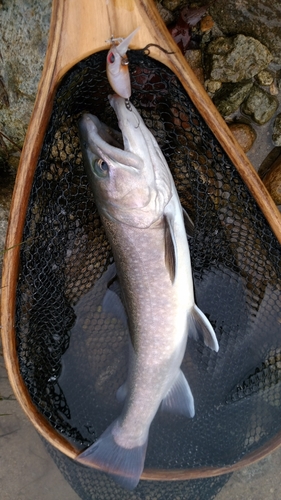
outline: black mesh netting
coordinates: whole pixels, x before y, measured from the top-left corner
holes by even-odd
[[[220,346],[218,355],[192,340],[188,342],[183,368],[194,394],[196,415],[191,419],[158,413],[152,424],[145,467],[156,469],[186,469],[211,466],[219,467],[232,464],[272,439],[281,429],[281,404],[280,246],[257,205],[232,164],[206,125],[173,73],[164,66],[138,51],[129,51],[133,92],[132,101],[155,136],[169,164],[183,205],[195,222],[195,234],[190,244],[197,304],[206,314],[214,326]],[[16,326],[20,367],[22,376],[34,403],[55,429],[81,449],[98,437],[120,412],[120,405],[115,398],[115,393],[126,377],[127,334],[118,320],[102,311],[101,303],[110,275],[111,254],[83,168],[77,132],[77,119],[83,111],[91,112],[113,128],[117,128],[117,120],[106,96],[111,92],[105,73],[105,52],[100,52],[77,64],[65,77],[57,93],[50,122],[35,175],[25,224],[21,257],[21,268],[17,292],[17,319]],[[135,492],[121,498],[173,498],[212,499],[226,478],[177,483],[141,482]],[[108,478],[60,456],[53,449],[62,468],[81,498],[110,498],[118,487]]]

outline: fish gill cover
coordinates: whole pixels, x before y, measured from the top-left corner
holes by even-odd
[[[194,420],[158,413],[151,428],[146,467],[158,469],[187,469],[204,466],[218,467],[233,464],[248,453],[262,446],[281,430],[280,376],[268,376],[264,366],[274,366],[275,373],[279,373],[281,340],[280,329],[280,246],[256,203],[231,162],[207,126],[172,72],[140,51],[129,51],[133,94],[131,99],[158,142],[172,172],[182,205],[194,221],[195,233],[190,243],[196,302],[210,320],[216,332],[220,347],[218,355],[189,339],[182,368],[190,383],[196,404],[196,415]],[[120,412],[120,406],[115,397],[116,390],[125,380],[127,367],[126,362],[127,335],[123,325],[102,310],[101,304],[106,282],[103,276],[112,261],[112,256],[83,167],[76,122],[83,111],[92,113],[109,126],[118,129],[116,117],[106,98],[111,91],[105,72],[105,52],[100,52],[77,64],[65,77],[57,93],[50,122],[36,171],[25,224],[21,254],[21,266],[17,292],[17,310],[16,327],[20,370],[33,402],[54,428],[81,449],[95,440]]]

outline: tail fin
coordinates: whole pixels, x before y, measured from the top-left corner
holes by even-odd
[[[115,422],[113,422],[105,431],[97,441],[76,458],[77,461],[87,466],[95,466],[106,472],[121,486],[129,490],[133,490],[137,485],[143,470],[147,445],[147,441],[141,446],[130,448],[124,448],[118,445],[115,440],[112,432]]]
[[[216,335],[211,324],[207,318],[201,310],[194,304],[192,309],[188,318],[188,334],[196,340],[202,340],[208,347],[217,352],[219,350],[219,346],[217,340]]]

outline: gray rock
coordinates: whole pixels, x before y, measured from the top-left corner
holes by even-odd
[[[184,56],[187,61],[200,82],[200,83],[204,84],[204,76],[202,64],[202,53],[200,49],[196,50],[187,50]]]
[[[269,49],[273,55],[275,63],[281,64],[281,31],[280,27],[281,11],[281,2],[269,0],[227,0],[217,0],[211,3],[210,8],[210,12],[216,22],[220,27],[224,34],[229,35],[229,34],[242,33],[245,35],[254,37],[264,44]]]
[[[163,6],[160,2],[161,1],[156,1],[156,6],[160,15],[165,23],[165,24],[169,24],[173,22],[175,18],[175,15],[169,10]]]
[[[251,90],[247,98],[244,102],[241,108],[244,113],[250,116],[257,124],[261,125],[267,122],[271,119],[278,107],[278,100],[256,85],[254,85]]]
[[[263,69],[266,68],[272,59],[272,56],[268,49],[256,39],[242,35],[238,35],[233,37],[221,37],[209,43],[206,53],[206,67],[207,75],[210,79],[225,82],[239,82],[253,77]]]
[[[281,113],[276,116],[273,126],[273,132],[272,137],[273,143],[277,146],[281,146]]]
[[[15,167],[18,162],[18,151],[22,146],[32,111],[43,66],[46,51],[51,9],[51,0],[1,0],[0,5],[1,58],[0,73],[0,105],[1,109],[0,122],[0,129],[12,142],[4,137],[0,151],[0,157],[6,159],[9,165]]]
[[[213,101],[216,106],[218,110],[223,116],[227,116],[231,114],[237,110],[241,104],[245,99],[249,93],[253,85],[253,81],[244,81],[246,82],[234,83],[224,83],[221,88],[216,93],[213,99]]]
[[[163,0],[163,2],[162,3],[164,8],[167,9],[171,11],[173,11],[180,8],[184,6],[186,2],[184,1],[186,0]]]

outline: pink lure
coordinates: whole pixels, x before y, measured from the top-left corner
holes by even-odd
[[[111,86],[115,93],[124,98],[129,99],[131,95],[131,87],[130,76],[128,66],[128,59],[126,54],[130,43],[136,32],[138,31],[139,27],[138,27],[127,37],[125,39],[121,38],[115,38],[111,37],[112,44],[109,51],[107,55],[106,64],[106,70],[108,79]]]

